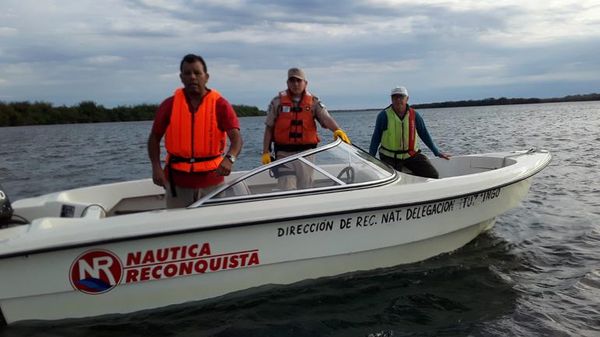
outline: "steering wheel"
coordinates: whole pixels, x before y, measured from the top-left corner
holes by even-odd
[[[347,184],[350,184],[354,182],[355,176],[355,171],[353,167],[352,166],[348,166],[344,168],[343,168],[337,176],[337,178],[343,181]]]

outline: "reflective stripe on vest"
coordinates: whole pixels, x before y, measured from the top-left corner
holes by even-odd
[[[391,105],[385,110],[387,118],[387,128],[383,133],[379,152],[384,155],[389,157],[403,160],[413,156],[418,152],[418,144],[416,141],[416,112],[411,108],[409,108],[403,119],[398,117]]]
[[[203,98],[200,105],[195,113],[191,113],[185,97],[183,89],[177,89],[174,94],[174,98],[170,121],[165,138],[165,146],[168,152],[167,162],[173,169],[186,172],[203,172],[215,170],[221,162],[226,143],[226,133],[218,129],[216,103],[221,96],[216,90],[209,91]]]
[[[319,140],[315,118],[312,111],[313,103],[313,95],[306,91],[298,105],[295,105],[287,91],[283,91],[279,93],[280,103],[277,116],[274,127],[274,141],[277,147],[279,144],[281,148],[287,147],[284,145],[314,145],[318,144]]]

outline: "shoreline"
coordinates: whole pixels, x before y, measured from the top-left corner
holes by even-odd
[[[548,98],[544,99],[538,98],[507,98],[503,97],[499,98],[488,98],[481,100],[469,100],[451,101],[428,103],[411,104],[410,106],[416,109],[443,108],[466,107],[489,106],[515,105],[534,104],[558,103],[575,102],[600,101],[600,94],[596,93],[580,95],[572,95],[559,98]],[[342,109],[328,110],[333,113],[338,112],[372,111],[379,111],[385,108],[347,109]]]
[[[6,127],[36,125],[72,124],[141,121],[152,121],[154,117],[157,105],[145,104],[134,106],[121,106],[110,109],[91,101],[82,102],[78,105],[69,107],[63,106],[54,107],[51,103],[43,102],[15,102],[7,103],[0,101],[0,127]],[[545,99],[535,98],[488,98],[481,100],[465,100],[415,104],[410,106],[417,109],[472,107],[535,104],[581,102],[600,101],[600,93],[580,95],[572,95],[559,98],[549,98]],[[255,107],[241,104],[232,104],[239,118],[247,117],[266,116],[266,112]],[[378,108],[348,109],[338,109],[328,110],[332,113],[343,113],[381,111],[384,107]]]

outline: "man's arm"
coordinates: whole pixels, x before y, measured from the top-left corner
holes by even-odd
[[[231,144],[228,153],[236,157],[241,153],[241,151],[243,144],[243,140],[239,129],[235,128],[234,128],[227,131],[227,134]]]
[[[323,127],[328,129],[334,132],[340,128],[336,121],[331,115],[325,106],[315,96],[315,103],[313,107],[316,118]]]
[[[217,120],[219,129],[225,131],[229,140],[229,144],[228,154],[237,157],[241,151],[243,143],[242,137],[241,137],[239,120],[235,111],[229,102],[225,98],[221,97],[217,102],[216,106],[217,112]],[[231,160],[225,157],[224,157],[216,171],[218,175],[226,176],[230,174],[232,170],[233,164]]]
[[[268,108],[267,113],[265,120],[265,128],[263,138],[263,146],[261,158],[261,164],[265,165],[271,162],[271,144],[273,140],[274,127],[277,116],[280,101],[278,97],[274,97],[271,101]]]
[[[273,127],[267,126],[265,126],[265,129],[263,139],[263,149],[262,153],[264,154],[272,152],[271,151],[270,147],[273,137]]]
[[[313,106],[313,111],[314,117],[318,120],[322,127],[326,128],[332,131],[334,140],[341,138],[341,140],[349,144],[351,144],[350,138],[347,135],[339,126],[335,120],[330,114],[324,105],[315,96],[315,100]]]
[[[445,159],[449,159],[450,155],[440,152],[436,146],[427,129],[424,121],[420,114],[416,113],[416,127],[418,135],[427,146],[433,153],[436,157],[440,157]]]
[[[236,128],[232,128],[227,131],[227,135],[230,142],[230,146],[227,154],[237,157],[241,151],[242,146],[243,142],[241,135],[240,130]],[[230,174],[232,170],[233,164],[228,158],[223,158],[219,166],[215,172],[219,175],[226,176]]]
[[[168,181],[161,166],[160,153],[161,152],[160,147],[161,140],[164,135],[169,124],[174,97],[169,97],[162,102],[158,107],[151,131],[148,140],[147,148],[148,150],[148,155],[151,162],[153,183],[159,186],[167,186]]]
[[[325,113],[322,117],[322,125],[326,128],[334,132],[340,128],[336,121],[334,119],[328,112],[329,111],[325,110],[326,114]]]
[[[384,110],[377,115],[376,122],[369,149],[369,153],[373,156],[376,156],[377,151],[381,142],[382,134],[387,128],[387,116]]]
[[[160,144],[162,136],[159,135],[151,131],[149,136],[147,145],[148,155],[151,162],[153,183],[159,186],[166,186],[167,182],[164,172],[161,166],[160,157]]]

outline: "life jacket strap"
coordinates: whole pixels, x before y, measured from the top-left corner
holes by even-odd
[[[218,155],[206,157],[191,157],[191,158],[175,156],[176,155],[169,154],[169,163],[187,163],[192,164],[198,162],[209,161],[217,158],[221,156],[222,155]]]
[[[169,153],[169,160],[167,164],[169,166],[168,173],[168,178],[170,186],[171,192],[172,197],[177,197],[176,188],[175,189],[174,179],[172,173],[173,168],[172,168],[171,164],[176,163],[187,163],[192,164],[198,162],[209,161],[220,157],[220,155],[211,156],[207,157],[195,157],[189,158],[176,156]]]
[[[394,159],[397,155],[404,154],[410,154],[411,156],[411,157],[421,152],[420,148],[418,151],[410,150],[392,150],[387,148],[383,146],[381,146],[381,150],[382,149],[389,152],[394,154]]]

